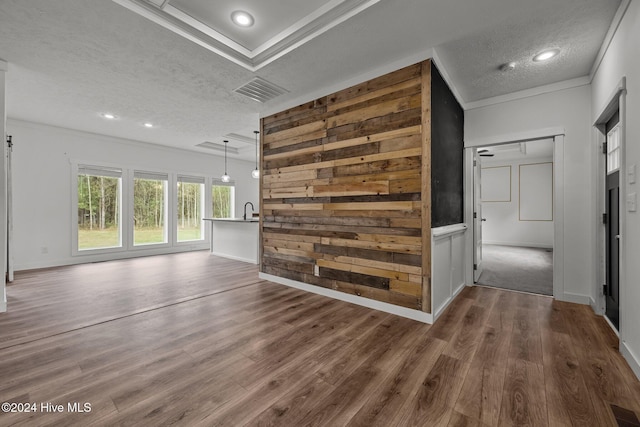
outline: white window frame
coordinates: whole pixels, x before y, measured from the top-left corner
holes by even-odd
[[[177,184],[179,179],[188,177],[199,180],[204,186],[202,203],[203,207],[203,218],[210,218],[212,214],[212,205],[211,200],[212,184],[233,186],[231,213],[235,213],[235,182],[223,183],[210,175],[184,171],[179,171],[144,167],[129,164],[88,161],[83,159],[70,159],[71,209],[70,221],[71,229],[71,256],[76,257],[86,257],[97,260],[107,260],[123,258],[123,253],[134,253],[142,252],[149,255],[179,252],[190,250],[204,250],[209,246],[210,240],[209,224],[203,220],[202,240],[177,241]],[[121,170],[120,193],[120,235],[121,247],[116,247],[78,250],[78,169],[86,166],[97,169]],[[166,242],[134,245],[134,226],[133,221],[135,172],[141,172],[163,177],[167,182],[165,194],[165,206]]]
[[[182,174],[177,174],[175,185],[173,186],[175,193],[174,202],[175,213],[173,213],[175,234],[175,245],[187,245],[204,242],[207,234],[205,228],[203,218],[205,218],[207,213],[206,199],[207,179],[202,176],[198,176]],[[177,185],[181,182],[201,185],[200,202],[200,214],[201,218],[200,229],[200,239],[179,241],[178,238],[178,201],[178,190]]]
[[[127,170],[119,165],[110,164],[95,162],[81,162],[71,161],[71,228],[72,234],[71,238],[72,256],[77,256],[103,254],[125,252],[127,249],[127,243],[126,232],[128,223],[126,209],[124,202],[128,194],[127,189]],[[79,249],[78,220],[78,176],[82,169],[93,169],[97,172],[101,170],[107,173],[117,170],[121,172],[119,185],[120,189],[119,201],[120,207],[120,246],[86,249]]]
[[[620,170],[621,166],[621,152],[620,129],[620,123],[617,123],[607,134],[607,152],[606,156],[607,160],[607,176],[615,172]]]
[[[172,228],[169,223],[171,217],[170,212],[172,209],[172,201],[169,196],[171,192],[169,190],[172,181],[171,174],[164,172],[151,171],[136,169],[132,171],[129,185],[130,189],[129,206],[129,215],[130,220],[129,227],[129,237],[128,241],[130,250],[139,250],[143,249],[171,247],[173,240],[173,235]],[[134,218],[135,196],[135,179],[156,180],[162,180],[167,182],[164,188],[164,207],[163,211],[164,219],[164,242],[135,244],[135,223]]]

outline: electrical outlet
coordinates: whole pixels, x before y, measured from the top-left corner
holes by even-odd
[[[634,184],[636,181],[636,165],[634,164],[632,165],[630,165],[627,171],[628,181],[629,184]]]
[[[319,276],[319,267],[316,263],[316,265],[314,265],[314,274],[315,276]]]

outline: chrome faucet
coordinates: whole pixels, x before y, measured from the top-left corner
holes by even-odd
[[[254,212],[254,205],[250,202],[246,202],[244,206],[244,210],[243,219],[246,220],[247,220],[247,212],[246,214],[247,205],[251,205],[252,213]]]

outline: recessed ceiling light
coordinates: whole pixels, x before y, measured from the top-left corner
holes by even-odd
[[[543,51],[537,54],[533,57],[533,61],[539,62],[548,60],[556,56],[560,51],[560,49],[555,48],[557,49],[551,49]]]
[[[148,128],[152,128],[154,125],[151,123],[147,123],[149,122],[145,123],[144,122],[144,126]]]
[[[243,27],[251,27],[254,23],[254,19],[252,15],[247,12],[243,11],[234,11],[231,15],[232,21],[237,25]]]
[[[100,115],[104,118],[109,119],[114,119],[118,117],[113,114],[109,113],[103,113]]]

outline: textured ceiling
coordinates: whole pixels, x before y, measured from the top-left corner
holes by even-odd
[[[453,81],[464,82],[457,86],[466,103],[534,87],[587,75],[595,59],[601,44],[620,1],[603,1],[565,0],[556,2],[551,7],[535,2],[540,7],[533,8],[525,14],[517,14],[495,25],[454,41],[445,43],[437,50]],[[560,54],[547,62],[533,62],[532,57],[547,48],[561,48]],[[511,71],[499,71],[500,65],[515,61],[515,69]]]
[[[9,63],[7,82],[8,117],[217,154],[194,146],[205,141],[221,142],[225,135],[234,134],[253,139],[260,114],[289,106],[294,101],[304,100],[391,63],[401,63],[408,58],[425,59],[430,48],[435,48],[464,103],[588,75],[620,0],[474,0],[382,0],[255,72],[250,71],[111,1],[101,0],[1,0],[0,5],[0,57]],[[264,104],[243,97],[232,91],[257,75],[286,89],[288,93]],[[561,55],[545,64],[531,64],[530,59],[537,50],[550,45],[562,48]],[[232,139],[229,145],[239,149],[238,157],[253,160],[254,150],[247,140]],[[266,0],[237,0],[238,8],[256,11]],[[514,61],[519,64],[514,71],[505,74],[497,70],[500,63]],[[105,121],[99,113],[109,111],[119,116],[116,121]],[[150,121],[158,126],[149,130],[141,125]],[[281,13],[284,20],[300,15]]]

